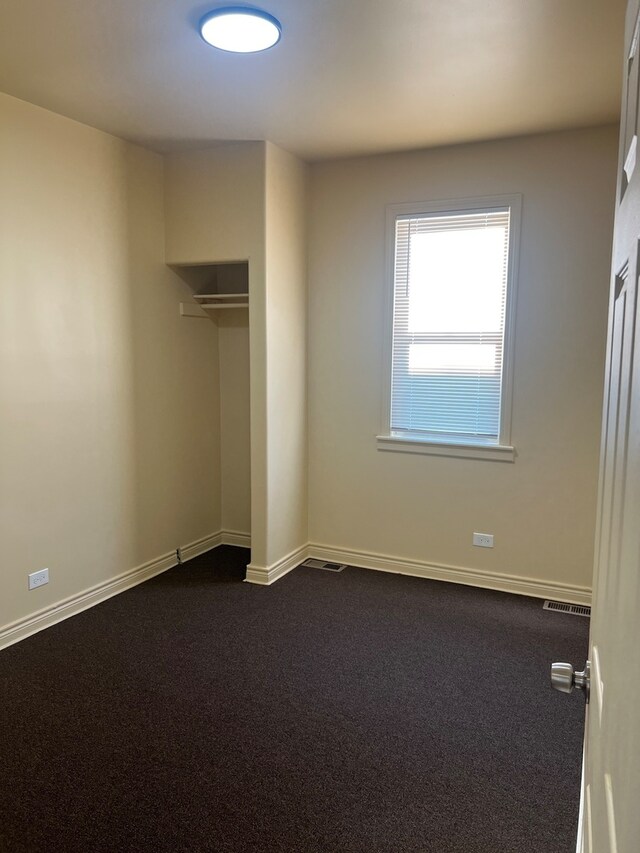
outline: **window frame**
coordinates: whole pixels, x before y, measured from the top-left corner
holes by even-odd
[[[516,459],[516,451],[511,441],[516,310],[522,199],[522,194],[502,195],[394,204],[386,205],[386,243],[383,360],[383,383],[381,429],[376,439],[378,450],[512,462]],[[391,427],[391,408],[396,239],[396,222],[398,218],[436,214],[460,214],[485,210],[500,209],[510,208],[509,243],[505,316],[499,438],[497,442],[452,440],[408,433],[392,432]]]

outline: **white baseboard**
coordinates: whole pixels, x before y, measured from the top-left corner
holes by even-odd
[[[310,543],[308,549],[308,557],[364,568],[468,585],[535,597],[587,605],[591,605],[591,589],[587,587],[568,585],[555,582],[489,572],[482,570],[402,559],[388,555],[350,550],[317,543]]]
[[[218,532],[202,538],[180,548],[182,561],[185,562],[194,558],[218,546],[223,543],[222,532]]]
[[[221,530],[221,540],[222,544],[230,545],[238,547],[249,548],[251,547],[251,534],[234,530]]]
[[[177,564],[175,552],[171,552],[148,562],[136,568],[90,588],[3,627],[0,631],[0,649],[11,645],[29,636],[81,612],[115,595],[141,583],[171,568]]]
[[[11,645],[54,624],[79,613],[105,600],[145,581],[177,565],[177,558],[175,552],[170,552],[145,563],[131,570],[40,610],[0,628],[0,649]],[[222,544],[240,545],[244,547],[250,547],[250,536],[236,531],[220,531],[181,547],[183,563]]]
[[[302,562],[308,557],[308,547],[306,544],[291,552],[280,560],[268,566],[262,566],[252,563],[247,566],[246,582],[262,585],[270,585],[298,566]]]
[[[485,588],[509,593],[590,606],[593,591],[588,587],[573,585],[518,576],[495,573],[482,570],[406,559],[377,553],[351,550],[319,543],[308,543],[277,562],[267,567],[250,563],[247,568],[247,582],[264,585],[272,584],[309,557],[363,568]]]
[[[251,538],[250,534],[232,530],[221,530],[216,533],[200,539],[181,548],[182,561],[185,562],[198,556],[222,544],[231,545],[241,547],[250,548],[251,544]]]
[[[251,563],[247,567],[247,582],[262,585],[271,585],[309,557],[370,569],[450,582],[530,596],[586,605],[591,605],[591,588],[458,567],[403,559],[387,555],[346,549],[319,543],[309,543],[298,548],[270,566],[261,566]],[[175,552],[169,552],[122,574],[0,628],[0,650],[145,581],[175,566],[177,562]],[[224,530],[202,538],[181,548],[183,562],[223,544],[250,548],[250,534],[237,531]]]

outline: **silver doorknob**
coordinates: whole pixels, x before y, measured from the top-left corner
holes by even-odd
[[[585,698],[587,703],[589,702],[590,684],[590,662],[586,661],[584,672],[576,672],[572,664],[564,662],[556,662],[551,665],[551,683],[554,689],[566,693],[571,693],[575,687],[585,692]]]

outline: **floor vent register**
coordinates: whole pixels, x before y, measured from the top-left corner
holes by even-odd
[[[346,568],[346,565],[337,563],[323,561],[316,559],[307,559],[302,565],[305,567],[320,569],[325,571],[340,572]]]
[[[543,609],[575,615],[590,617],[591,613],[591,609],[589,606],[572,604],[548,600],[544,601]]]

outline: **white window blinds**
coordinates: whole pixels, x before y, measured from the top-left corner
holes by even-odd
[[[394,434],[410,434],[435,441],[499,443],[505,322],[508,270],[510,210],[506,208],[401,216],[396,218],[391,409],[391,429]]]

